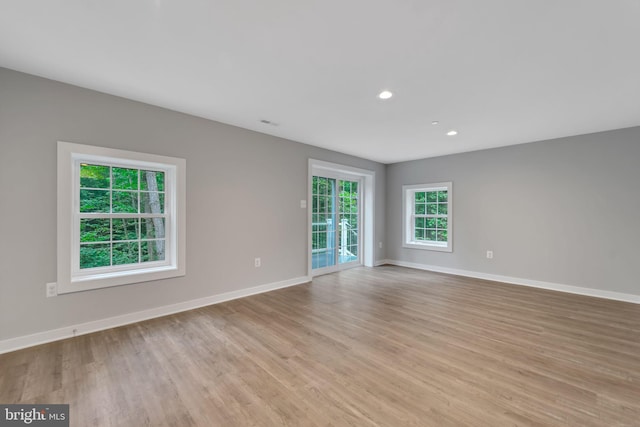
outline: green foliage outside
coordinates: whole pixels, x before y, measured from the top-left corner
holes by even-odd
[[[415,225],[415,240],[443,242],[447,242],[448,238],[448,225],[447,221],[448,207],[448,191],[432,191],[428,192],[416,192],[414,201]]]
[[[319,250],[329,247],[327,243],[336,237],[336,229],[344,219],[349,223],[348,246],[357,252],[357,223],[358,205],[358,182],[338,180],[322,177],[314,176],[312,184],[313,199],[312,204],[312,249]],[[338,206],[334,208],[336,187],[338,185]]]
[[[80,219],[80,269],[163,260],[165,256],[165,220],[162,216],[118,218],[113,218],[108,214],[164,214],[164,172],[86,164],[82,164],[80,170],[80,214],[95,214]]]

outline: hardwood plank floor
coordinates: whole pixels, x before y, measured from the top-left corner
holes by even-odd
[[[387,266],[375,268],[359,268],[317,278],[311,283],[19,351],[0,356],[0,403],[70,403],[72,426],[533,426],[640,426],[640,305],[625,303],[395,267]]]

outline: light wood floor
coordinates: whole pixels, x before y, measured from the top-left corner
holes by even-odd
[[[307,284],[16,352],[0,356],[0,403],[71,403],[71,426],[364,426],[640,426],[640,305],[611,301],[387,266],[373,269],[359,268],[317,278]]]

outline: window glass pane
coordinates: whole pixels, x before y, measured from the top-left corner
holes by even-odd
[[[113,187],[111,188],[117,189],[134,190],[138,190],[138,169],[133,169],[112,167],[112,171]]]
[[[348,208],[346,205],[346,200],[348,200],[347,198],[341,197],[340,198],[338,202],[339,212],[339,213],[343,213],[348,212]]]
[[[148,213],[157,214],[164,213],[165,199],[164,193],[152,192],[141,192],[140,195],[141,196],[140,205],[141,213]]]
[[[439,241],[446,242],[448,237],[447,234],[448,234],[446,230],[439,230],[437,233],[437,240]]]
[[[165,222],[164,218],[155,217],[153,218],[145,218],[141,219],[141,238],[144,239],[165,238]]]
[[[139,239],[139,220],[136,218],[130,218],[124,219],[120,218],[112,219],[113,223],[113,240],[135,240]]]
[[[82,189],[80,192],[80,212],[85,213],[108,213],[110,210],[109,190],[86,190]]]
[[[437,222],[437,228],[442,229],[446,229],[447,227],[447,219],[445,218],[438,218],[436,222]]]
[[[322,178],[319,182],[319,194],[324,195],[328,194],[329,192],[329,183],[328,179],[324,178]]]
[[[434,218],[428,218],[426,221],[426,228],[436,228],[436,219]]]
[[[348,247],[349,252],[354,256],[354,261],[356,256],[357,258],[358,254],[358,246],[357,244],[353,244]]]
[[[327,212],[334,212],[333,209],[333,197],[327,196],[325,200],[325,205]]]
[[[80,164],[80,184],[82,188],[110,188],[110,167],[106,166],[86,164]]]
[[[447,202],[447,191],[439,191],[438,194],[438,201],[441,202]]]
[[[415,239],[418,240],[424,240],[425,232],[425,230],[421,228],[416,228],[415,231]]]
[[[113,191],[112,201],[113,205],[113,213],[138,213],[138,192],[118,191]]]
[[[430,203],[426,205],[426,213],[430,215],[438,214],[437,213],[437,207],[438,205],[434,203]]]
[[[424,214],[426,213],[426,209],[425,204],[416,204],[415,207],[415,214],[419,215]]]
[[[327,233],[321,231],[313,234],[312,249],[322,249],[327,247]]]
[[[109,266],[110,264],[110,244],[86,244],[80,245],[80,269]]]
[[[165,259],[165,240],[156,240],[152,241],[141,242],[141,262],[162,261]]]
[[[424,218],[416,218],[415,221],[415,227],[418,228],[423,228],[425,227],[425,223],[426,219]]]
[[[87,242],[110,241],[110,219],[80,219],[80,242]]]
[[[426,198],[427,202],[436,202],[437,200],[437,192],[432,191],[426,193]]]
[[[358,212],[358,199],[356,198],[352,198],[350,202],[350,212],[355,214],[356,213]]]
[[[426,200],[426,193],[424,192],[416,192],[415,195],[415,202],[418,203],[424,203]]]
[[[435,241],[436,239],[436,230],[426,230],[426,234],[425,236],[426,240]]]
[[[156,171],[140,170],[140,190],[157,191],[164,191],[164,183],[165,173],[160,171]]]
[[[131,264],[139,262],[138,258],[139,246],[139,242],[125,242],[121,243],[113,243],[112,252],[112,261],[113,265]]]
[[[438,214],[445,215],[448,213],[448,205],[445,203],[441,203],[437,205],[438,207]]]

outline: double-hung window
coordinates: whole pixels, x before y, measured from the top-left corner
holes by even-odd
[[[411,185],[403,186],[403,247],[452,252],[452,236],[453,232],[452,221],[452,182]]]
[[[184,213],[185,161],[181,159],[105,148],[58,142],[58,293],[66,293],[185,275],[185,238]]]

